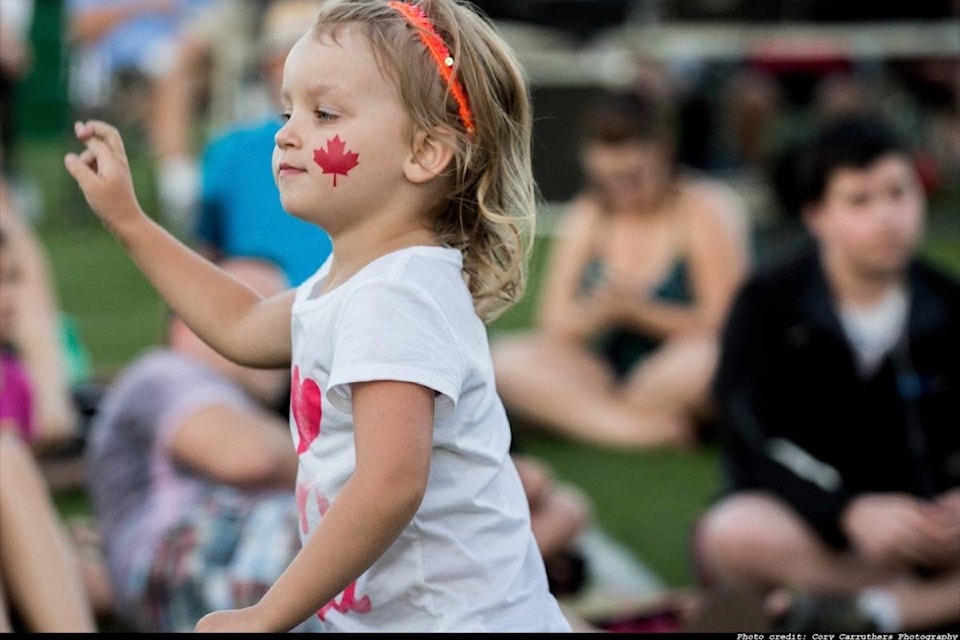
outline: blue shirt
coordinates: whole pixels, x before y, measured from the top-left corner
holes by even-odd
[[[281,266],[293,286],[299,285],[322,265],[332,250],[332,243],[326,232],[319,227],[288,214],[282,207],[271,164],[275,135],[281,124],[277,118],[271,117],[265,121],[231,130],[210,142],[203,156],[201,209],[196,232],[200,240],[216,248],[226,257],[260,257],[274,261]]]

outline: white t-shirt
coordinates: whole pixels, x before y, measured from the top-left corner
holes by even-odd
[[[376,259],[336,289],[320,294],[330,260],[298,288],[292,311],[292,366],[291,429],[300,459],[297,494],[304,543],[356,468],[350,384],[374,380],[400,380],[424,385],[437,391],[431,465],[426,495],[415,517],[389,549],[364,574],[318,613],[331,631],[355,632],[512,631],[571,631],[548,587],[544,565],[531,529],[528,503],[509,452],[511,434],[507,417],[496,391],[485,327],[476,314],[462,275],[462,255],[455,249],[423,246],[404,249]]]
[[[883,359],[895,346],[905,328],[909,303],[906,288],[899,287],[893,289],[878,302],[867,307],[846,306],[840,309],[840,317],[844,330],[856,357],[860,375],[866,377],[872,375],[880,365]]]

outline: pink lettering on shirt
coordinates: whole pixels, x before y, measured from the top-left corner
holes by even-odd
[[[298,482],[295,491],[295,497],[299,516],[299,520],[301,531],[304,535],[308,533],[309,529],[309,523],[307,515],[307,501],[311,492],[314,493],[318,512],[321,517],[325,514],[329,507],[329,502],[322,490],[305,482]]]
[[[368,595],[357,599],[356,594],[356,582],[352,582],[338,597],[333,598],[318,611],[316,615],[321,620],[325,620],[327,612],[332,609],[341,613],[353,612],[362,614],[371,611],[372,603]],[[305,536],[309,529],[307,514],[307,504],[311,493],[314,494],[318,511],[322,518],[329,508],[329,502],[322,490],[305,482],[298,482],[295,493],[297,506],[299,514],[301,531]]]
[[[317,617],[321,620],[325,620],[326,613],[332,609],[341,613],[347,613],[352,612],[363,614],[370,612],[372,608],[372,604],[369,596],[364,596],[358,600],[355,594],[356,586],[356,582],[353,582],[341,593],[339,602],[336,597],[322,607],[317,613]]]

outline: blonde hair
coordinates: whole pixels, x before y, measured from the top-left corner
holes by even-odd
[[[413,3],[427,15],[454,58],[453,74],[463,85],[476,128],[468,134],[460,117],[457,102],[415,29],[385,0],[326,0],[320,8],[314,35],[332,33],[337,26],[354,22],[370,42],[383,74],[395,81],[412,126],[411,134],[440,127],[455,134],[457,143],[450,185],[435,221],[435,230],[441,242],[461,250],[464,258],[464,273],[478,315],[488,323],[523,296],[535,227],[537,193],[531,165],[532,114],[526,78],[511,49],[484,16],[462,0],[420,0]]]

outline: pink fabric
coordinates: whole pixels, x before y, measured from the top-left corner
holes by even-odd
[[[33,392],[29,378],[20,360],[12,353],[4,352],[0,361],[0,421],[12,421],[19,429],[24,440],[29,441],[33,433],[34,428],[33,417]]]

